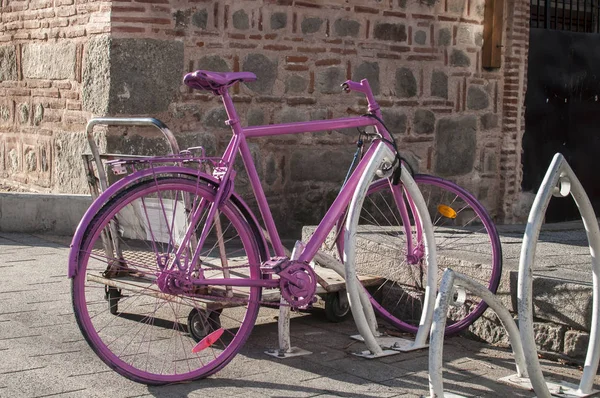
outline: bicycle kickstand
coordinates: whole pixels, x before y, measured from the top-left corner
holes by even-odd
[[[278,321],[278,333],[279,349],[273,349],[265,351],[266,354],[281,359],[312,354],[312,352],[296,347],[292,347],[290,335],[290,307],[282,296],[280,299],[280,311]],[[296,260],[304,249],[304,244],[300,241],[296,241],[293,252],[292,253],[290,259]]]

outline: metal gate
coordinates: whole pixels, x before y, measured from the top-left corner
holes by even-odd
[[[600,18],[599,0],[565,0],[557,1],[531,0],[531,21],[525,120],[526,130],[523,139],[523,191],[536,192],[542,180],[547,166],[556,152],[562,152],[580,179],[597,213],[600,213],[600,173],[598,166],[600,162],[600,38],[598,22]],[[574,203],[565,204],[555,200],[548,209],[545,220],[553,222],[575,219],[580,216]]]

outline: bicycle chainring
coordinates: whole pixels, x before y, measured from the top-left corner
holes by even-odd
[[[313,269],[308,264],[297,262],[292,262],[292,264],[286,267],[283,271],[279,273],[280,279],[281,295],[291,306],[296,308],[305,306],[313,302],[315,296],[316,290],[317,277]]]

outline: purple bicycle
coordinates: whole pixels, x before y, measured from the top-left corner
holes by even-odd
[[[497,232],[488,214],[471,194],[449,181],[427,175],[414,175],[399,154],[393,136],[387,131],[367,80],[344,82],[343,89],[364,94],[369,106],[364,116],[262,126],[242,127],[227,88],[234,84],[256,80],[254,73],[223,73],[197,71],[184,76],[186,86],[209,91],[222,97],[233,135],[222,157],[207,157],[202,148],[192,148],[172,156],[116,160],[107,165],[117,174],[128,174],[106,189],[94,202],[80,223],[73,240],[69,258],[69,276],[72,280],[72,300],[77,323],[90,346],[107,365],[128,378],[145,384],[163,384],[188,381],[205,377],[224,367],[238,353],[250,334],[262,304],[274,304],[273,294],[284,299],[283,304],[297,309],[312,305],[316,293],[318,277],[310,263],[325,243],[333,238],[333,250],[343,261],[353,257],[357,275],[381,321],[406,332],[415,332],[435,289],[427,288],[428,274],[440,273],[447,265],[481,282],[495,293],[501,274],[501,249]],[[247,142],[248,138],[344,129],[358,127],[363,140],[368,142],[329,210],[300,252],[288,257],[275,225]],[[463,330],[482,314],[487,305],[477,297],[457,293],[456,304],[449,316],[447,334]],[[241,155],[262,219],[261,223],[234,189],[236,155]],[[333,296],[328,308],[333,317],[343,317],[347,311],[344,295]],[[359,210],[352,210],[358,186],[366,181],[371,184],[359,201]],[[434,251],[440,268],[427,258]],[[432,230],[435,242],[425,236]]]

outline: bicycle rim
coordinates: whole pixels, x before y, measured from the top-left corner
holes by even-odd
[[[423,254],[421,239],[416,230],[415,223],[408,200],[401,198],[408,210],[408,215],[401,216],[387,179],[372,183],[364,202],[357,231],[356,255],[357,261],[356,267],[358,275],[375,275],[381,278],[367,289],[376,312],[391,325],[403,331],[416,333],[423,309],[427,276],[427,270]],[[414,179],[422,193],[429,211],[434,229],[438,267],[438,285],[445,268],[449,267],[470,277],[495,292],[501,278],[501,251],[500,242],[494,225],[486,211],[471,194],[447,180],[425,175],[415,175]],[[487,307],[484,301],[467,292],[464,302],[450,308],[445,334],[453,334],[465,329],[480,316]],[[408,253],[408,239],[412,239],[413,251]]]
[[[71,249],[80,251],[79,271],[72,281],[72,298],[75,315],[82,333],[96,354],[110,367],[132,380],[148,384],[163,384],[187,381],[208,376],[225,366],[236,354],[249,336],[258,314],[261,289],[217,286],[198,288],[185,283],[185,279],[178,266],[169,267],[182,240],[190,214],[197,209],[201,215],[195,235],[200,234],[216,190],[202,181],[182,178],[159,178],[141,182],[126,189],[109,201],[89,224],[81,247]],[[258,279],[260,259],[256,241],[245,219],[229,200],[219,207],[219,224],[212,220],[209,236],[202,249],[197,273],[202,273],[205,279],[226,277]],[[117,249],[108,254],[102,245],[101,233],[112,229],[117,236],[112,235]],[[109,264],[121,274],[114,276],[104,274]],[[179,263],[191,261],[190,249]],[[200,340],[207,346],[198,351]],[[217,232],[223,238],[219,242]]]

